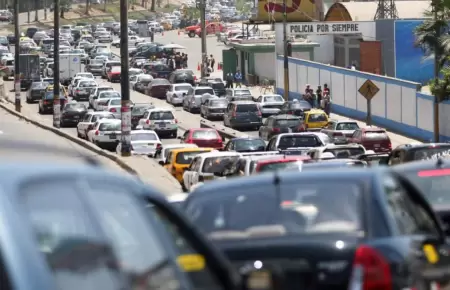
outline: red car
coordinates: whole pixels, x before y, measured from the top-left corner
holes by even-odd
[[[206,147],[218,149],[223,149],[223,142],[222,138],[219,134],[215,129],[203,128],[199,128],[197,129],[191,129],[185,132],[185,134],[181,138],[181,143],[194,144],[200,147]]]
[[[278,170],[282,170],[290,167],[294,167],[297,162],[300,167],[302,163],[311,161],[310,157],[308,156],[290,156],[282,157],[284,156],[277,158],[272,158],[270,157],[267,159],[260,160],[256,162],[256,165],[255,172],[265,172]]]
[[[169,91],[171,84],[167,79],[157,78],[151,81],[148,85],[147,89],[146,90],[146,94],[152,97],[158,98],[159,99],[165,99],[167,91]]]
[[[388,153],[392,151],[392,144],[390,139],[385,129],[376,127],[367,127],[363,128],[360,128],[355,131],[352,136],[349,140],[351,143],[355,143],[360,144],[364,146],[366,150],[372,150],[377,153]]]
[[[108,81],[112,82],[119,81],[120,83],[121,73],[121,67],[119,66],[115,66],[111,67],[107,74]]]

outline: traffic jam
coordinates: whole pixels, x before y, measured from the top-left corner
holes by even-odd
[[[129,41],[134,41],[130,54],[129,82],[132,95],[145,95],[149,102],[133,102],[132,107],[131,153],[157,163],[180,183],[183,192],[166,198],[229,261],[232,268],[242,274],[248,269],[258,270],[243,289],[360,289],[368,290],[445,289],[450,281],[450,245],[447,240],[450,230],[450,171],[450,143],[418,143],[404,144],[394,148],[386,130],[375,126],[362,126],[354,120],[335,119],[322,108],[304,99],[286,100],[276,93],[258,94],[247,86],[229,87],[224,79],[211,76],[200,79],[193,70],[183,66],[182,46],[150,42],[136,36],[130,31]],[[104,24],[62,27],[61,41],[69,45],[60,45],[61,111],[61,128],[72,128],[78,137],[106,150],[121,153],[121,94],[112,83],[121,81],[121,62],[111,53],[111,46],[116,46],[111,27]],[[35,103],[40,115],[53,114],[53,52],[51,31],[27,31],[21,39],[23,51],[38,51],[20,55],[22,82],[27,104]],[[192,268],[203,275],[194,288],[218,288],[203,269],[213,267],[208,259]],[[198,116],[202,120],[197,127],[186,128],[181,126],[180,111]],[[1,62],[12,61],[10,54],[1,55]],[[185,251],[195,253],[196,247],[182,245]],[[242,133],[235,138],[226,131]]]

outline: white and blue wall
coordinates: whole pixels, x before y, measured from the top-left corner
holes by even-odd
[[[415,139],[423,141],[433,141],[433,120],[434,116],[433,97],[419,92],[420,84],[413,82],[371,74],[294,58],[289,58],[289,90],[290,97],[296,98],[301,96],[304,92],[307,83],[314,89],[319,85],[328,84],[332,97],[332,112],[340,115],[359,120],[365,120],[367,113],[367,101],[358,91],[361,85],[368,79],[374,82],[380,90],[374,97],[371,104],[372,112],[372,120],[375,125],[385,128],[390,131]],[[440,127],[441,141],[450,141],[450,100],[440,104]],[[277,60],[276,84],[278,93],[283,94],[284,75],[283,70],[283,57],[278,55]]]

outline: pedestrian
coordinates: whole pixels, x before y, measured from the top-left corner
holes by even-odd
[[[226,88],[233,88],[233,84],[234,76],[232,72],[231,71],[227,73],[226,78]]]
[[[329,93],[324,93],[323,99],[324,107],[324,112],[328,115],[326,116],[330,117],[331,111],[331,105],[332,101],[331,96]]]
[[[176,69],[181,69],[181,56],[179,52],[177,52],[175,56],[175,65]]]
[[[215,59],[214,58],[212,54],[211,53],[210,58],[211,71],[214,72]]]
[[[234,87],[238,88],[237,87],[241,88],[242,79],[242,75],[240,71],[241,70],[237,70],[236,75],[235,73],[235,78],[236,86]]]
[[[319,85],[316,91],[317,105],[318,108],[323,108],[322,105],[322,97],[323,93],[320,85]]]
[[[323,91],[323,95],[327,94],[330,95],[331,95],[330,89],[328,87],[326,83],[324,85]]]
[[[310,104],[313,109],[314,107],[314,98],[313,94],[314,94],[313,90],[311,89],[309,84],[307,84],[305,90],[305,92],[303,98],[306,101]]]
[[[168,65],[169,67],[172,71],[175,70],[175,60],[173,56],[170,56],[170,58],[168,58]]]

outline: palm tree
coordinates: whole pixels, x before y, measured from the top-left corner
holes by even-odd
[[[151,6],[150,10],[151,12],[155,12],[157,10],[155,8],[156,0],[151,0]]]

